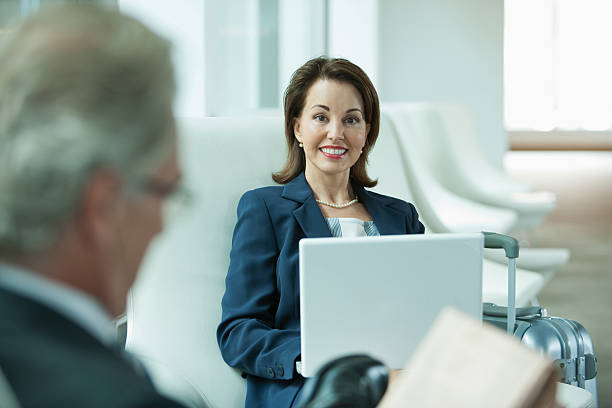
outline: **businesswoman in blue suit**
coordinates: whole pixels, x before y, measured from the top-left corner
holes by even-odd
[[[300,357],[300,325],[298,264],[298,243],[301,238],[342,236],[408,234],[423,233],[424,229],[412,204],[366,190],[376,185],[366,172],[367,158],[378,136],[380,115],[377,93],[367,75],[357,66],[346,60],[321,57],[308,61],[293,74],[284,99],[285,127],[288,155],[284,168],[272,177],[280,186],[266,187],[246,192],[239,202],[224,296],[222,302],[222,319],[217,331],[217,339],[224,359],[231,366],[241,369],[247,379],[246,407],[289,407],[296,406],[304,380],[295,369]]]

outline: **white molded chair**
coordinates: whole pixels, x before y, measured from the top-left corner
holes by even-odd
[[[155,241],[147,253],[138,278],[132,290],[127,314],[128,320],[126,348],[147,360],[166,367],[189,382],[181,387],[162,375],[152,375],[160,390],[168,390],[175,393],[175,398],[184,401],[193,401],[191,387],[205,397],[211,408],[244,407],[246,383],[238,371],[231,368],[223,361],[216,341],[216,327],[221,318],[221,299],[224,292],[237,204],[240,197],[246,190],[272,184],[271,173],[280,169],[285,159],[284,125],[282,117],[260,117],[179,119],[180,158],[185,186],[193,196],[187,209],[172,216],[164,231]]]
[[[398,147],[404,161],[404,171],[414,194],[414,199],[434,232],[470,232],[486,230],[502,233],[509,233],[517,223],[517,215],[515,211],[498,208],[474,202],[463,198],[451,192],[440,184],[433,176],[427,167],[427,157],[431,148],[423,138],[414,136],[421,133],[415,127],[421,126],[410,113],[417,109],[426,109],[427,104],[408,104],[411,110],[407,111],[404,104],[384,105],[381,114],[390,119],[390,127],[398,139]]]
[[[526,230],[536,228],[556,206],[556,195],[546,191],[516,190],[516,182],[488,162],[485,154],[478,140],[471,113],[468,108],[462,105],[450,103],[434,103],[431,108],[427,117],[429,132],[426,137],[433,146],[444,146],[436,149],[430,160],[430,168],[439,182],[451,191],[463,197],[486,204],[514,210],[518,213],[518,222],[514,230]],[[535,271],[544,272],[547,280],[554,274],[549,272],[557,270],[569,261],[569,250],[561,248],[530,248],[524,251],[520,259],[520,264],[527,268]],[[503,255],[502,251],[488,250],[486,254],[487,258],[499,262]]]
[[[553,277],[555,273],[569,261],[570,257],[570,250],[562,248],[536,248],[528,247],[520,249],[520,256],[517,260],[517,265],[524,268],[540,273],[544,278],[546,284]],[[485,257],[491,261],[500,262],[506,262],[503,250],[491,249],[485,249]]]
[[[428,217],[424,216],[421,206],[422,202],[416,202],[408,175],[410,171],[402,155],[401,147],[396,133],[389,118],[385,115],[381,115],[381,123],[379,137],[369,159],[368,171],[370,176],[378,179],[378,184],[374,189],[374,191],[393,196],[415,204],[427,231],[431,231]],[[483,264],[483,301],[504,305],[507,303],[507,269],[506,264],[497,263],[484,259]],[[518,268],[517,272],[516,287],[516,305],[527,305],[540,291],[544,283],[543,278],[538,273]],[[480,231],[477,229],[473,229],[469,232]]]
[[[475,201],[498,207],[513,209],[519,213],[517,229],[530,229],[536,227],[556,206],[556,197],[554,193],[545,191],[517,190],[515,186],[516,182],[500,170],[490,164],[478,140],[471,113],[467,107],[458,104],[446,103],[437,103],[432,105],[427,118],[428,122],[430,142],[445,147],[435,150],[431,168],[436,178],[447,188],[457,194]]]
[[[444,218],[444,212],[450,210],[440,205],[436,206],[429,204],[438,198],[432,193],[438,190],[443,191],[447,197],[459,197],[444,186],[435,176],[437,167],[444,167],[445,163],[440,157],[440,152],[452,149],[452,146],[436,137],[437,132],[431,129],[436,128],[436,105],[431,103],[396,103],[384,105],[384,114],[388,115],[398,135],[402,151],[412,176],[410,180],[418,203],[423,203],[424,216],[429,222],[433,230],[437,232],[465,232]],[[548,249],[533,248],[521,248],[521,255],[518,259],[517,266],[540,273],[544,278],[547,283],[559,268],[566,264],[569,259],[569,250],[559,248]],[[465,205],[457,216],[471,217],[470,208],[484,205],[461,196],[462,201]],[[507,233],[517,229],[520,224],[518,213],[508,208],[492,207],[500,211],[513,211],[515,223],[506,230],[493,230],[497,232]],[[503,251],[491,250],[485,250],[485,257],[496,262],[505,263]],[[487,230],[487,226],[483,224],[480,229]]]

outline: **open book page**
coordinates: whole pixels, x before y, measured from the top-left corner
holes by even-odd
[[[442,311],[408,363],[405,369],[390,386],[379,406],[383,408],[414,407],[442,407],[551,408],[555,407],[556,371],[551,361],[495,328],[487,326],[455,310],[446,308]]]

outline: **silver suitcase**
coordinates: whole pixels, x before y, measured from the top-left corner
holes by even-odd
[[[540,351],[552,359],[559,368],[561,381],[587,390],[591,392],[597,405],[597,359],[595,355],[591,337],[585,328],[576,321],[557,317],[549,317],[546,309],[536,306],[532,307],[514,308],[515,288],[516,259],[518,255],[518,242],[513,238],[498,234],[484,232],[486,248],[504,248],[509,259],[508,288],[508,307],[499,306],[489,303],[483,303],[483,317],[484,321],[505,330],[516,337],[524,344],[529,347]]]

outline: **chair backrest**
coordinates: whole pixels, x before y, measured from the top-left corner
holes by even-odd
[[[432,117],[433,121],[430,125],[435,129],[431,143],[447,147],[443,149],[436,149],[435,165],[434,170],[438,179],[447,187],[455,191],[464,179],[477,178],[484,188],[492,194],[497,194],[503,196],[515,193],[521,193],[531,191],[532,187],[505,175],[500,168],[490,162],[478,136],[474,121],[474,115],[465,105],[447,102],[445,103],[436,103],[432,108]]]
[[[236,219],[236,206],[241,195],[249,189],[272,184],[271,173],[280,170],[286,156],[283,119],[279,116],[258,117],[179,119],[179,150],[185,186],[192,196],[185,211],[170,214],[170,219],[163,233],[154,241],[146,255],[138,278],[132,290],[128,306],[128,328],[126,348],[161,363],[188,380],[206,399],[211,407],[244,407],[246,383],[237,370],[227,367],[220,354],[216,339],[216,327],[221,317],[221,299],[224,292],[233,230]]]
[[[368,173],[371,177],[379,179],[374,191],[393,196],[415,204],[421,221],[426,226],[426,232],[446,232],[448,227],[442,223],[446,218],[438,216],[437,211],[444,211],[445,206],[436,206],[428,200],[427,183],[436,181],[418,166],[423,166],[424,156],[417,147],[423,142],[418,139],[412,144],[412,139],[428,137],[422,127],[425,123],[420,124],[410,116],[410,109],[415,117],[430,107],[426,104],[402,104],[397,110],[407,109],[409,113],[397,114],[394,119],[386,106],[381,113],[381,125],[379,137],[369,159]],[[484,260],[483,267],[483,299],[504,305],[507,298],[506,286],[507,274],[505,265],[497,264]],[[525,304],[536,295],[541,288],[542,278],[535,273],[517,269],[517,303]],[[463,201],[448,194],[448,202],[437,204],[455,205],[463,217],[474,216],[474,210],[467,207]],[[398,122],[398,126],[394,126],[393,119]],[[404,133],[403,138],[398,129]]]
[[[468,200],[453,193],[447,189],[435,178],[432,168],[436,155],[434,150],[448,147],[432,143],[433,135],[432,123],[435,123],[435,106],[430,103],[394,103],[384,105],[381,113],[389,119],[398,141],[398,149],[401,153],[407,178],[414,196],[415,201],[421,211],[421,215],[435,232],[475,232],[483,230],[490,230],[502,233],[508,232],[516,223],[517,215],[513,211],[487,206]]]
[[[400,149],[397,135],[389,118],[385,114],[381,114],[379,135],[375,145],[368,158],[368,173],[370,177],[378,180],[377,184],[372,190],[379,193],[395,197],[414,204],[417,208],[417,212],[421,214],[420,208],[416,201],[409,182],[407,175],[409,171],[403,158]],[[429,230],[426,220],[420,219],[426,225],[426,229]]]

